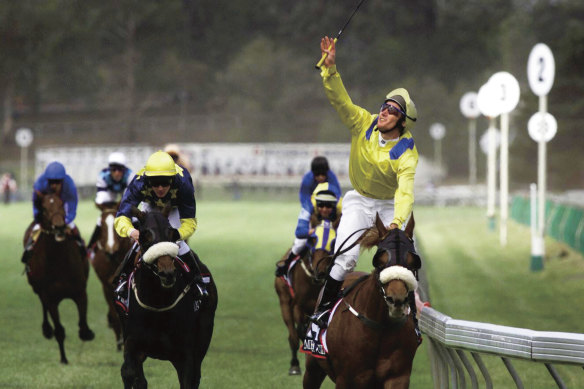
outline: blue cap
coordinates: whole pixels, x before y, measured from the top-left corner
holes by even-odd
[[[59,162],[55,161],[56,162],[51,162],[46,168],[45,173],[45,177],[50,180],[61,180],[65,179],[66,175],[66,171],[64,166]]]

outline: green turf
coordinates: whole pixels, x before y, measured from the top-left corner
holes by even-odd
[[[199,229],[189,242],[213,272],[219,290],[219,300],[214,337],[203,365],[202,388],[300,388],[302,377],[288,377],[289,355],[286,336],[273,286],[274,263],[291,244],[298,210],[296,202],[217,202],[207,198],[198,203]],[[499,248],[497,235],[487,231],[483,209],[442,209],[419,208],[416,212],[418,239],[424,253],[423,259],[430,283],[430,295],[435,308],[452,317],[541,330],[584,332],[580,316],[584,260],[571,252],[560,258],[563,247],[550,243],[547,248],[551,255],[542,273],[529,272],[529,233],[528,228],[510,223],[510,246],[504,250]],[[67,331],[66,348],[70,365],[61,366],[56,341],[44,339],[41,332],[41,304],[26,281],[20,262],[22,233],[32,217],[29,203],[0,205],[0,278],[0,387],[31,388],[108,388],[121,386],[120,369],[123,354],[116,352],[113,333],[106,325],[106,307],[98,280],[92,270],[88,286],[89,302],[88,320],[97,337],[91,342],[81,342],[77,336],[77,319],[74,304],[68,299],[60,306],[62,321]],[[171,363],[149,359],[145,364],[145,372],[151,388],[177,387],[177,380]],[[429,359],[424,341],[416,356],[411,388],[432,388]],[[542,365],[523,363],[517,366],[526,388],[554,387]],[[84,237],[89,237],[99,212],[89,201],[79,205],[77,222]],[[495,359],[487,362],[494,370],[493,379],[504,384],[494,387],[510,387],[503,365]],[[370,252],[361,257],[358,269],[370,270]],[[581,374],[580,370],[565,381],[572,388]],[[333,388],[328,379],[322,387]]]

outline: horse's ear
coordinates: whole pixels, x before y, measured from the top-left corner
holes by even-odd
[[[413,239],[413,235],[415,223],[414,216],[413,212],[412,212],[407,224],[405,228],[405,232],[409,239]]]
[[[130,212],[131,216],[136,217],[142,224],[144,221],[145,213],[139,210],[137,207],[133,206],[132,207]]]
[[[388,232],[388,230],[385,226],[378,213],[376,213],[376,218],[375,225],[379,233],[379,239],[380,241],[384,239],[386,236]]]
[[[168,217],[172,208],[171,204],[169,203],[170,204],[166,204],[164,208],[162,210],[162,214],[166,217]]]
[[[146,230],[140,232],[139,241],[139,243],[142,248],[146,248],[150,246],[150,243],[152,243],[154,238],[153,239],[153,234],[151,230],[147,229],[144,229]]]

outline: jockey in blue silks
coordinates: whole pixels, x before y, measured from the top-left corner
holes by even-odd
[[[121,198],[133,177],[133,171],[126,166],[126,158],[124,154],[120,152],[112,152],[108,158],[108,166],[100,171],[97,178],[95,203],[97,206],[110,203],[114,204],[121,200]],[[95,229],[88,244],[88,254],[91,255],[95,245],[101,233],[101,217],[98,217]]]
[[[337,178],[333,171],[329,169],[328,160],[322,156],[316,156],[311,163],[311,170],[304,175],[302,181],[299,193],[301,208],[295,232],[295,239],[292,248],[288,257],[284,262],[278,264],[275,272],[276,276],[284,276],[291,261],[300,257],[306,245],[308,234],[310,218],[314,211],[314,206],[312,202],[313,192],[319,184],[326,182],[329,184],[328,190],[332,191],[338,200],[341,196],[341,189]]]
[[[24,252],[21,261],[26,264],[32,254],[32,249],[36,240],[34,238],[40,230],[40,223],[41,209],[39,208],[40,202],[39,194],[56,193],[62,200],[64,205],[65,217],[65,221],[71,235],[75,237],[85,258],[85,245],[77,227],[74,222],[76,215],[77,205],[78,201],[77,190],[73,180],[66,172],[65,167],[59,162],[55,161],[48,164],[44,172],[38,177],[33,186],[33,207],[34,225],[26,243]]]

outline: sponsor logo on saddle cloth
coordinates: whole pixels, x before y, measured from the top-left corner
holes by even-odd
[[[313,355],[315,357],[324,359],[328,353],[328,349],[326,341],[326,337],[328,328],[322,330],[316,323],[312,323],[308,329],[300,351],[304,353]],[[338,307],[342,301],[340,298],[333,307],[329,316],[328,323],[329,325]]]

